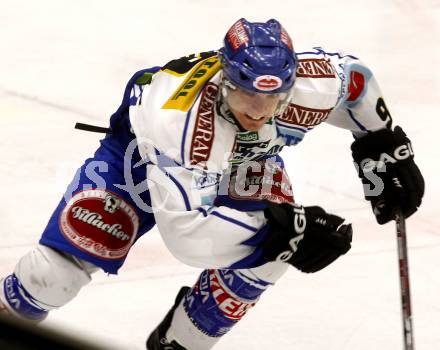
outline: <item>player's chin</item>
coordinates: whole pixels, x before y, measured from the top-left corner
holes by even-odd
[[[271,118],[267,117],[263,117],[259,119],[254,119],[246,115],[245,114],[241,121],[241,123],[242,127],[248,131],[257,131]]]

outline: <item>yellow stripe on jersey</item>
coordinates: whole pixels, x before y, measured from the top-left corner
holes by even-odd
[[[213,76],[219,71],[221,65],[218,57],[212,57],[198,63],[188,74],[188,76],[176,90],[173,94],[162,107],[162,109],[175,109],[187,112],[192,105],[201,87]]]

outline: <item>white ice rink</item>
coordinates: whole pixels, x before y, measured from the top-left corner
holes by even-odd
[[[407,221],[416,350],[440,350],[440,187],[439,183],[440,71],[440,0],[231,1],[192,0],[132,1],[63,0],[13,1],[0,0],[0,6],[0,229],[0,276],[11,272],[17,260],[35,244],[75,170],[97,147],[101,135],[73,130],[74,123],[78,121],[106,126],[108,118],[119,105],[126,82],[135,71],[191,53],[220,47],[224,33],[235,20],[243,16],[251,20],[279,19],[291,34],[296,49],[318,46],[340,49],[362,58],[376,74],[396,124],[402,125],[412,139],[417,162],[426,179],[426,193],[421,210]],[[260,303],[216,346],[218,350],[267,349],[317,350],[343,350],[402,349],[400,303],[395,232],[393,224],[377,225],[362,192],[350,155],[351,134],[323,124],[308,135],[302,145],[282,151],[293,181],[297,201],[308,205],[317,204],[352,221],[355,232],[353,248],[347,255],[323,271],[312,275],[302,274],[293,268],[261,298]],[[180,285],[195,283],[199,270],[182,265],[167,252],[157,231],[153,230],[135,245],[118,277],[97,273],[93,282],[81,291],[79,297],[62,309],[52,313],[45,323],[109,345],[108,349],[142,350],[147,336],[168,310]]]

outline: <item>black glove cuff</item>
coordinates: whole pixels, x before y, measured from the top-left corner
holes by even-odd
[[[363,170],[382,166],[383,164],[390,165],[407,163],[411,161],[414,157],[411,143],[402,129],[397,125],[394,130],[386,129],[382,129],[371,133],[353,142],[351,146],[352,154],[354,160],[359,167],[359,176],[362,176]],[[376,163],[374,167],[370,164],[365,168],[364,168],[368,162],[372,160]]]
[[[383,129],[376,131],[370,133],[365,136],[354,141],[351,147],[352,152],[355,159],[363,157],[366,154],[371,155],[370,156],[375,154],[379,155],[386,150],[401,145],[406,144],[410,142],[402,128],[397,125],[394,130],[388,129]]]

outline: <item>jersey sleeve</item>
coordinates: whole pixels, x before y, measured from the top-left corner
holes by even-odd
[[[351,130],[355,137],[361,137],[369,132],[391,127],[392,121],[391,116],[386,106],[382,93],[375,77],[370,69],[360,60],[353,56],[336,53],[331,54],[327,53],[337,70],[341,83],[340,99],[337,105],[330,114],[326,122],[332,125]]]
[[[222,174],[209,173],[183,167],[170,158],[156,151],[156,155],[149,158],[147,167],[148,185],[157,226],[167,247],[176,258],[191,266],[206,268],[248,268],[258,266],[265,263],[257,244],[265,235],[267,228],[263,211],[259,210],[249,212],[236,210],[226,206],[217,206],[213,204],[213,200],[217,195],[217,180]]]

